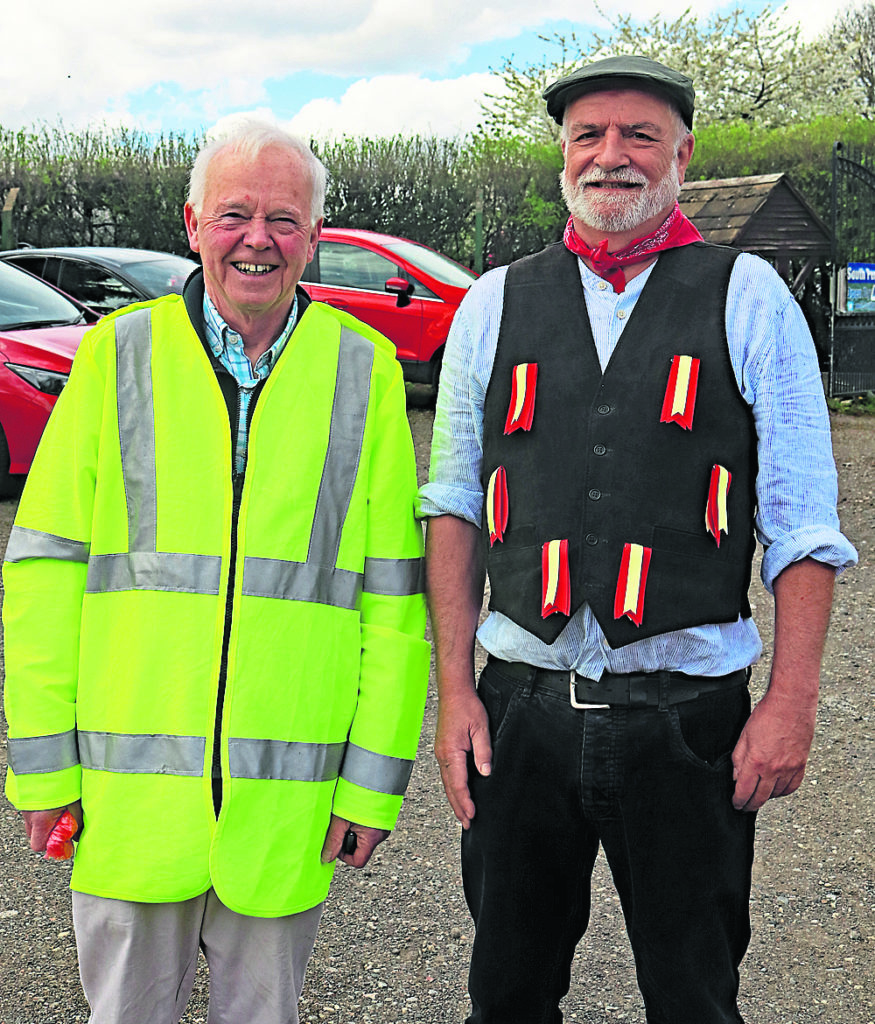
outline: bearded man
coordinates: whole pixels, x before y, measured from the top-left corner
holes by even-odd
[[[692,152],[693,85],[686,76],[645,57],[617,57],[584,66],[545,90],[548,111],[562,126],[562,191],[571,214],[563,242],[480,278],[461,305],[447,344],[435,424],[430,480],[419,496],[428,524],[427,569],[440,698],[435,750],[449,802],[461,823],[463,880],[476,931],[469,978],[472,1024],[556,1024],[575,949],[588,924],[591,871],[601,845],[621,900],[649,1024],[725,1024],[738,1021],[739,966],[750,940],[749,904],[755,813],[768,799],[794,793],[802,779],[813,735],[821,658],[836,572],[855,562],[856,552],[839,531],[828,419],[813,345],[800,311],[772,267],[752,255],[705,244],[676,202]],[[775,599],[775,644],[768,691],[751,713],[747,679],[762,649],[747,597],[756,535],[764,547],[762,579]],[[478,631],[485,568],[489,571],[491,613]],[[475,688],[474,633],[489,655]]]

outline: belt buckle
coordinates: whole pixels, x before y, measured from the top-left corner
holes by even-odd
[[[573,708],[586,710],[595,709],[607,709],[611,707],[611,704],[588,703],[584,703],[577,701],[576,694],[576,671],[571,669],[570,674],[569,688],[570,692],[570,703]]]

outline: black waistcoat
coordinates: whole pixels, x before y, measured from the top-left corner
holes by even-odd
[[[483,532],[491,590],[490,605],[547,643],[553,643],[570,618],[560,611],[542,617],[542,547],[551,540],[567,540],[571,614],[588,601],[612,648],[676,629],[749,617],[748,591],[754,543],[756,438],[751,411],[740,395],[729,356],[725,328],[725,301],[736,250],[699,243],[662,252],[603,375],[592,336],[576,257],[559,243],[508,268],[497,352],[484,407],[484,455],[481,477],[485,495],[493,472],[500,466],[506,471],[507,525],[502,539],[491,545],[485,500]],[[680,355],[700,361],[691,429],[661,420],[673,359]],[[626,544],[649,552],[640,625],[614,607]],[[514,367],[525,362],[538,364],[531,429],[505,433]],[[715,465],[732,474],[726,498],[725,532],[706,530],[706,510]]]

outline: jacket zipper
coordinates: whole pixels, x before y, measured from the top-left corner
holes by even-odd
[[[212,761],[212,781],[214,806],[217,818],[221,809],[223,789],[221,766],[222,721],[227,677],[237,563],[238,524],[245,478],[245,463],[243,472],[236,472],[236,450],[241,410],[241,395],[243,389],[238,386],[237,408],[232,435],[232,482],[233,492],[230,534],[229,571],[226,593],[225,617],[218,683]]]

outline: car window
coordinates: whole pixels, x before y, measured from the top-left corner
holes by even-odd
[[[384,292],[386,279],[400,276],[398,267],[395,263],[376,253],[351,244],[329,241],[320,241],[318,248],[318,267],[319,279],[323,285],[345,287]]]
[[[44,273],[45,257],[43,256],[23,255],[7,258],[7,262],[9,262],[40,277],[47,278],[45,271]]]
[[[82,261],[64,259],[61,263],[57,286],[98,312],[105,315],[131,303],[139,301],[141,297],[133,288],[105,269]]]
[[[146,294],[155,297],[173,293],[182,294],[184,283],[198,265],[193,261],[183,257],[169,256],[165,258],[126,264],[125,269],[127,274],[140,284]]]
[[[443,283],[456,287],[469,288],[478,275],[443,255],[420,244],[404,240],[394,240],[386,243],[386,247],[397,253],[412,264],[421,268],[428,274]]]
[[[440,297],[415,277],[408,271],[401,267],[400,276],[410,282],[413,286],[412,296],[421,299],[431,299],[441,301]]]
[[[0,330],[41,326],[74,324],[82,321],[81,312],[66,298],[41,281],[26,274],[13,267],[0,262]]]

